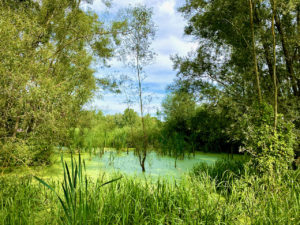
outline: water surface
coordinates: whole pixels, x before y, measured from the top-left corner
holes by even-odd
[[[183,159],[176,159],[176,169],[175,166],[175,159],[168,156],[160,156],[154,152],[149,152],[147,156],[145,164],[146,171],[143,175],[139,162],[138,157],[134,155],[134,151],[129,151],[128,153],[120,151],[120,152],[109,150],[111,151],[105,151],[103,155],[97,154],[81,153],[82,160],[84,159],[86,166],[86,172],[90,177],[95,178],[104,173],[112,174],[113,173],[120,173],[132,176],[144,176],[159,177],[163,178],[166,177],[170,178],[171,177],[178,178],[192,169],[194,165],[201,162],[205,162],[212,165],[217,159],[228,156],[224,154],[200,153],[196,153],[195,156],[190,156],[186,155]],[[41,177],[54,178],[61,177],[62,173],[62,168],[60,154],[57,154],[54,158],[54,165],[45,168],[45,166],[41,172]],[[66,162],[70,163],[70,154],[65,153],[63,157]],[[74,158],[78,161],[78,154],[74,154]]]

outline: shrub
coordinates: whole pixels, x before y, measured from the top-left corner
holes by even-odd
[[[294,158],[293,146],[295,142],[295,136],[293,130],[294,127],[292,123],[285,121],[284,116],[282,115],[278,115],[278,123],[276,129],[274,129],[274,115],[272,106],[266,104],[262,104],[257,106],[241,119],[241,124],[243,128],[244,138],[244,147],[240,149],[249,153],[252,157],[251,162],[251,166],[261,173],[278,171],[283,172],[283,170],[287,170],[291,164]]]

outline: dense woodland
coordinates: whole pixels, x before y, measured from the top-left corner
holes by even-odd
[[[103,21],[92,11],[84,10],[82,5],[92,2],[80,0],[1,0],[0,8],[0,168],[13,168],[51,164],[51,155],[60,151],[77,152],[95,152],[110,148],[120,151],[134,151],[144,173],[145,161],[150,151],[180,159],[201,152],[243,154],[249,156],[247,162],[224,160],[212,165],[199,164],[185,179],[174,185],[159,181],[151,186],[141,184],[131,178],[113,179],[106,183],[99,180],[95,183],[82,179],[82,171],[72,168],[72,176],[65,164],[63,190],[58,192],[59,186],[52,187],[38,178],[39,185],[32,185],[32,176],[14,182],[8,177],[0,177],[0,224],[41,224],[41,219],[48,211],[44,224],[261,224],[298,224],[300,204],[299,170],[300,142],[300,0],[185,0],[178,10],[187,22],[184,33],[198,43],[197,49],[186,56],[173,55],[172,60],[177,77],[168,88],[168,93],[156,115],[146,114],[147,102],[143,87],[146,75],[145,68],[156,59],[151,44],[155,37],[155,25],[152,18],[154,11],[143,5],[130,6],[109,22]],[[122,113],[111,115],[104,115],[101,110],[89,110],[86,105],[103,90],[126,96],[128,108]],[[112,79],[108,76],[97,77],[93,66],[106,67],[111,59],[119,59],[133,72],[119,80]],[[107,184],[112,187],[103,187],[103,198],[97,193],[97,189]],[[55,202],[58,193],[64,193],[65,198]],[[108,10],[112,2],[104,1]],[[138,105],[139,111],[133,111],[133,105]],[[31,221],[31,210],[37,217]],[[15,190],[16,197],[12,197],[11,190]],[[29,200],[28,196],[39,196]],[[82,167],[79,159],[78,168]],[[135,90],[128,94],[129,89]]]

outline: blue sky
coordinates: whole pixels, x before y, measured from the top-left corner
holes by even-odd
[[[153,64],[145,68],[147,77],[143,82],[145,88],[146,86],[145,95],[150,95],[152,99],[145,109],[147,113],[154,114],[158,108],[160,110],[161,103],[167,92],[166,90],[167,86],[171,84],[176,76],[176,71],[173,70],[173,65],[170,56],[177,54],[184,56],[190,51],[196,48],[196,43],[189,38],[183,35],[183,32],[186,22],[180,13],[177,12],[177,8],[183,4],[185,0],[113,0],[112,8],[109,10],[113,13],[117,13],[119,9],[137,4],[144,4],[153,9],[153,20],[157,27],[156,39],[153,41],[152,48],[157,55]],[[122,94],[118,95],[110,93],[103,93],[101,98],[95,97],[88,107],[97,110],[101,110],[106,114],[111,114],[123,112],[128,107],[125,103],[125,98]],[[121,63],[114,59],[109,62],[112,68],[108,69],[104,69],[98,68],[96,74],[115,74],[115,72],[126,74],[129,71]],[[98,14],[102,19],[106,10],[101,0],[94,0],[93,4],[88,6],[92,10]],[[132,106],[138,113],[138,104]]]

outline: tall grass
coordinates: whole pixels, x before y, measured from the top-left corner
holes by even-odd
[[[91,215],[91,209],[90,211],[91,203],[89,200],[93,196],[90,196],[88,187],[89,185],[88,179],[85,173],[85,160],[81,161],[81,156],[79,153],[79,159],[78,164],[71,154],[71,166],[70,170],[66,161],[65,163],[62,156],[61,159],[63,170],[63,179],[62,186],[63,198],[56,192],[54,188],[43,180],[35,176],[33,177],[36,179],[43,185],[53,192],[57,197],[62,207],[64,212],[63,223],[72,225],[79,224],[88,224],[89,219]],[[118,180],[123,177],[120,177],[106,182],[101,184],[96,187],[96,190],[100,191],[100,188],[108,184]]]
[[[243,171],[238,178],[230,179],[230,192],[225,188],[219,188],[218,183],[223,182],[211,173],[205,172],[200,172],[184,176],[180,181],[172,182],[161,179],[156,181],[141,180],[126,176],[121,179],[104,186],[105,181],[111,181],[113,177],[119,177],[119,174],[109,175],[104,175],[93,181],[84,176],[82,183],[77,179],[75,191],[71,188],[75,186],[75,174],[79,175],[79,164],[76,171],[76,163],[69,167],[69,174],[65,164],[65,174],[63,182],[55,182],[47,181],[54,191],[50,190],[45,184],[36,181],[29,177],[24,178],[16,182],[11,178],[0,178],[0,224],[64,224],[68,223],[75,224],[239,224],[299,224],[300,218],[300,171],[290,171],[285,176],[269,178],[256,176]],[[66,211],[61,202],[65,204]],[[57,200],[60,195],[61,201]],[[64,191],[67,187],[69,191]]]
[[[228,192],[229,190],[230,192],[230,187],[233,182],[233,180],[238,179],[245,175],[246,170],[245,166],[249,159],[245,158],[238,158],[234,159],[226,158],[221,158],[223,159],[219,159],[213,164],[207,164],[206,162],[202,162],[198,164],[192,169],[191,174],[192,176],[199,177],[199,175],[203,174],[203,173],[210,177],[214,179],[216,184],[219,188],[226,188]]]

